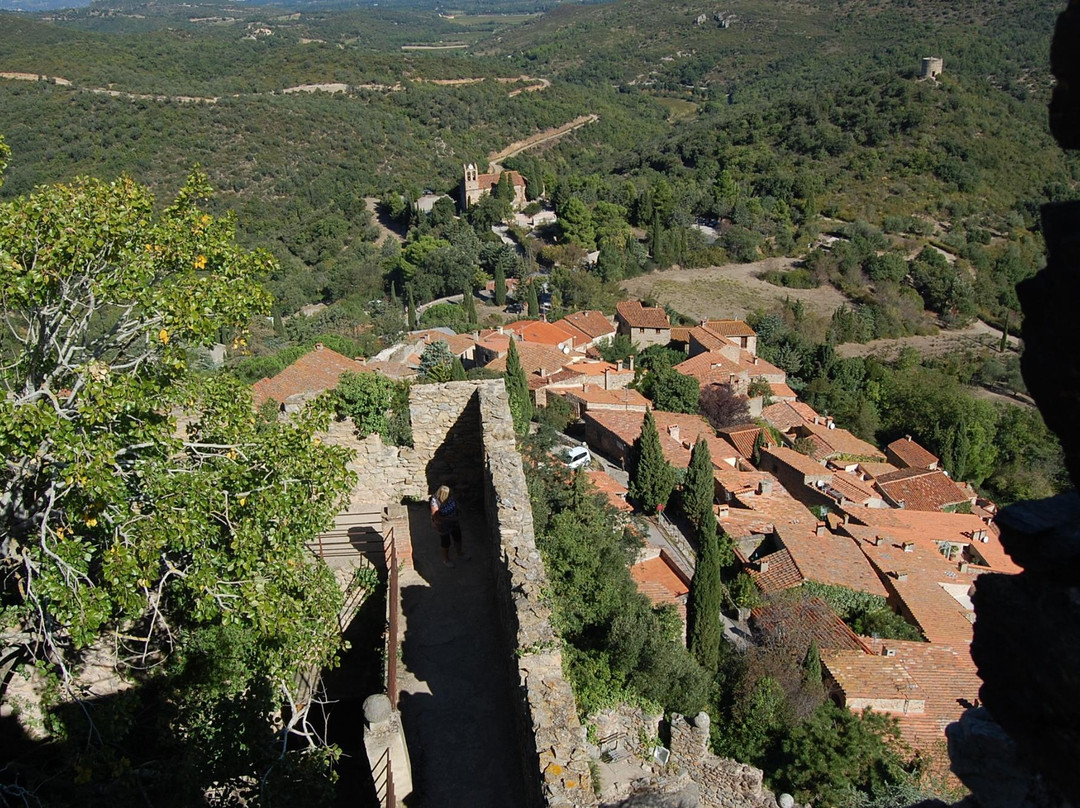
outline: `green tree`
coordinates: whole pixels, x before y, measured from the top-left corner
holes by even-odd
[[[560,230],[564,240],[577,244],[587,250],[591,250],[595,243],[595,227],[591,213],[587,205],[578,196],[572,196],[560,214],[559,221]]]
[[[334,391],[334,407],[339,415],[353,419],[359,437],[365,437],[372,433],[378,433],[386,437],[388,432],[389,419],[395,396],[395,383],[386,377],[376,373],[358,373],[347,371],[340,378],[337,386]]]
[[[629,491],[630,495],[647,513],[655,513],[659,507],[665,505],[675,485],[675,473],[663,454],[655,421],[651,411],[647,411],[642,426],[641,433],[631,448]]]
[[[781,743],[781,763],[775,778],[801,802],[809,801],[829,805],[841,804],[853,788],[874,797],[882,793],[892,784],[907,781],[910,776],[909,766],[897,750],[902,748],[895,718],[868,710],[858,714],[827,701],[806,721],[795,727]]]
[[[244,718],[261,725],[262,753],[247,756],[250,765],[303,760],[310,749],[294,732],[274,730],[273,717],[304,671],[329,665],[340,643],[337,614],[342,600],[328,567],[311,563],[306,543],[329,524],[351,486],[344,450],[322,444],[314,436],[328,425],[330,410],[321,400],[286,422],[256,418],[247,388],[227,375],[200,381],[188,376],[188,351],[215,341],[221,327],[240,333],[252,316],[269,312],[269,298],[256,279],[275,268],[269,257],[236,246],[231,218],[214,218],[202,206],[210,193],[205,178],[196,173],[159,215],[148,191],[126,178],[109,183],[83,178],[4,203],[0,217],[0,285],[4,290],[1,382],[8,393],[0,401],[0,445],[7,463],[0,479],[0,527],[4,568],[2,656],[39,664],[66,680],[79,653],[107,637],[140,636],[138,648],[121,652],[116,663],[138,669],[140,677],[164,676],[161,660],[190,650],[191,637],[216,627],[233,627],[248,638],[251,690],[267,694]],[[119,725],[97,722],[81,752],[108,748],[139,716],[129,713]],[[193,750],[212,724],[196,721],[173,726],[177,742]],[[220,780],[259,782],[270,770],[248,768]],[[298,733],[310,728],[303,707],[292,716]],[[147,765],[159,776],[175,776],[158,760]],[[184,415],[186,428],[179,431],[173,412]]]
[[[527,296],[527,313],[529,317],[536,317],[539,313],[539,305],[535,282],[528,285]]]
[[[417,319],[416,306],[412,289],[410,286],[407,292],[408,317],[407,322],[409,331],[413,331],[417,330]]]
[[[511,338],[507,355],[506,368],[504,376],[510,407],[514,422],[515,431],[520,435],[526,434],[533,414],[533,406],[530,396],[526,374],[521,364],[515,341]]]
[[[426,381],[439,383],[450,381],[452,372],[454,356],[451,352],[446,342],[442,340],[438,340],[427,345],[420,356],[420,374]]]
[[[697,531],[708,519],[715,519],[713,512],[713,505],[715,494],[714,471],[708,444],[700,435],[693,448],[689,465],[682,485],[681,496],[683,510]]]
[[[455,355],[452,364],[450,377],[450,381],[463,381],[467,379],[467,375],[460,358]]]
[[[502,262],[496,262],[494,269],[494,301],[497,306],[502,307],[506,305],[507,289],[505,272],[503,268]]]
[[[661,411],[693,414],[698,412],[700,396],[700,384],[696,378],[681,373],[671,368],[667,368],[647,375],[642,391],[651,398],[656,409]]]
[[[687,613],[687,626],[688,646],[698,663],[708,671],[716,671],[719,663],[720,644],[723,640],[720,616],[723,593],[721,578],[720,549],[717,533],[716,519],[712,515],[710,507],[710,513],[702,522],[698,530],[698,554],[691,585]]]
[[[465,312],[466,324],[471,328],[475,328],[477,324],[478,320],[475,302],[471,289],[466,288],[463,294],[463,305]]]

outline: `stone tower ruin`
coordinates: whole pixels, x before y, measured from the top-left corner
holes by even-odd
[[[943,58],[930,56],[922,58],[921,71],[921,78],[928,79],[936,79],[943,71]]]

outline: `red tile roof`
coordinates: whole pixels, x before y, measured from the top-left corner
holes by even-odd
[[[806,423],[801,427],[826,448],[825,456],[841,456],[855,458],[876,459],[885,460],[884,454],[874,446],[858,438],[846,429],[838,428],[830,428],[824,424]]]
[[[686,596],[689,590],[689,585],[663,555],[652,558],[635,564],[629,569],[638,589],[655,605],[671,604],[675,606],[684,622],[686,618]]]
[[[671,342],[687,343],[689,340],[689,336],[690,328],[685,326],[672,326],[671,331]]]
[[[616,329],[609,319],[598,310],[586,310],[570,314],[558,321],[556,325],[565,322],[587,335],[591,339],[597,339],[614,334]]]
[[[666,311],[661,308],[645,308],[640,301],[623,301],[616,304],[616,310],[619,317],[631,328],[670,329],[670,322]]]
[[[970,500],[968,495],[942,471],[919,468],[906,468],[876,478],[875,483],[884,495],[895,504],[903,503],[903,507],[908,510],[935,511]]]
[[[824,529],[824,535],[818,536],[810,525],[776,525],[776,532],[783,545],[789,552],[804,579],[886,597],[888,593],[856,542],[846,536],[837,536]]]
[[[718,434],[727,439],[736,449],[744,459],[750,459],[753,455],[754,445],[762,428],[758,424],[748,423],[728,427],[718,430]],[[767,445],[771,445],[771,440],[766,432]]]
[[[658,429],[661,447],[666,459],[676,468],[686,468],[689,464],[691,449],[698,436],[714,437],[714,431],[702,416],[654,411],[653,415]],[[584,416],[587,421],[593,421],[600,427],[617,436],[623,443],[630,445],[639,437],[645,413],[607,410],[590,410]],[[673,427],[677,428],[678,440],[673,435]]]
[[[476,179],[479,189],[483,191],[491,192],[495,185],[497,185],[501,177],[501,173],[483,173],[477,175]],[[510,170],[506,172],[509,176],[512,185],[526,188],[526,182],[523,176],[517,171]]]
[[[812,421],[816,417],[820,417],[810,408],[797,402],[778,402],[762,409],[762,418],[768,423],[785,434],[796,427]]]
[[[815,597],[795,596],[776,599],[752,610],[750,621],[754,633],[759,636],[766,645],[772,640],[780,641],[795,651],[801,660],[813,639],[820,650],[848,650],[869,653],[868,643],[854,633],[830,608],[825,602]]]
[[[756,332],[746,322],[739,320],[721,319],[719,320],[707,320],[702,325],[710,331],[719,336],[756,336]]]
[[[845,499],[863,505],[869,500],[880,500],[879,496],[872,486],[853,473],[842,471],[834,472],[830,488]]]
[[[747,571],[753,581],[764,594],[773,594],[800,585],[804,578],[787,548],[759,557],[756,561],[749,564]]]
[[[572,342],[573,336],[566,331],[551,323],[541,321],[521,320],[504,326],[504,331],[514,332],[520,336],[522,342],[542,344],[550,346],[556,346]]]
[[[255,383],[252,388],[252,400],[257,407],[271,399],[283,404],[292,395],[317,393],[336,387],[340,376],[347,371],[358,372],[368,371],[363,363],[350,359],[326,347],[318,346],[313,350],[304,355],[272,378],[265,378]]]
[[[771,394],[774,399],[794,401],[797,397],[796,393],[786,384],[782,383],[770,383]]]
[[[776,462],[787,466],[806,476],[819,477],[829,477],[832,473],[824,464],[815,460],[808,456],[795,451],[787,447],[776,446],[763,448],[761,452],[761,467],[770,468],[770,462],[774,457]]]
[[[690,329],[689,336],[692,340],[698,343],[709,352],[714,351],[718,351],[725,347],[734,344],[724,337],[719,335],[704,327],[698,326]]]
[[[562,351],[542,344],[526,342],[515,342],[521,365],[527,374],[534,374],[541,370],[545,371],[543,375],[557,372],[570,360]],[[484,367],[496,372],[505,372],[507,359],[505,355],[494,359]]]
[[[744,367],[737,362],[717,351],[709,351],[697,355],[674,366],[673,369],[680,373],[696,378],[702,386],[713,383],[728,384],[732,382],[732,376],[737,380],[749,381],[749,375]]]
[[[903,466],[914,468],[929,468],[934,466],[939,462],[938,458],[915,441],[909,436],[905,437],[892,442],[886,447],[888,452],[896,457]]]
[[[586,471],[586,475],[597,490],[606,495],[611,505],[621,511],[632,512],[634,508],[625,500],[629,490],[619,483],[605,471],[600,470],[594,471]]]
[[[550,393],[558,395],[567,395],[589,404],[640,408],[642,414],[651,402],[637,391],[630,388],[607,390],[591,385],[561,389],[552,389]]]

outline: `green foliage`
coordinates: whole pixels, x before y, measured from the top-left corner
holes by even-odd
[[[547,399],[547,405],[537,410],[537,420],[542,424],[548,424],[561,433],[574,418],[574,411],[572,406],[567,402],[563,396],[549,395]]]
[[[333,392],[333,404],[338,417],[351,417],[356,427],[357,435],[362,438],[372,433],[379,433],[385,442],[397,445],[411,445],[411,429],[409,423],[408,382],[395,382],[380,374],[346,372],[340,377],[338,385]]]
[[[642,426],[641,434],[635,441],[630,452],[630,467],[629,494],[647,513],[655,513],[659,507],[665,505],[675,485],[675,473],[663,454],[656,425],[651,411],[647,411]]]
[[[638,592],[629,570],[641,541],[637,533],[615,514],[603,495],[591,490],[584,474],[574,474],[570,480],[564,468],[542,462],[542,456],[535,457],[538,462],[526,464],[537,539],[552,586],[553,608],[567,663],[567,668],[582,715],[619,702],[641,702],[652,708],[672,709],[691,714],[705,705],[709,678],[673,635],[665,618],[652,609],[645,597]]]
[[[889,607],[884,597],[854,590],[844,587],[805,580],[800,588],[807,594],[824,600],[835,613],[858,634],[865,636],[877,636],[881,638],[920,641],[924,639],[916,627],[910,624]]]
[[[539,314],[539,305],[537,292],[535,283],[530,283],[527,287],[527,315],[531,318],[536,318]]]
[[[642,393],[651,398],[655,408],[661,411],[693,414],[697,413],[700,395],[700,386],[697,378],[680,373],[669,367],[656,372],[648,373],[642,383]]]
[[[615,363],[621,361],[626,361],[630,356],[634,354],[634,348],[629,335],[623,334],[616,334],[614,337],[605,339],[598,344],[597,348],[604,360],[608,362]]]
[[[680,499],[683,511],[696,529],[700,530],[702,525],[709,520],[715,521],[713,506],[715,495],[715,487],[712,461],[708,445],[704,438],[700,436],[692,449],[691,458],[681,488]]]
[[[519,435],[523,435],[527,432],[533,413],[533,404],[529,392],[527,379],[521,364],[515,341],[511,338],[507,355],[506,368],[504,375],[511,413],[513,417],[515,430]]]
[[[711,516],[711,508],[709,516],[701,522],[698,532],[698,542],[699,550],[693,578],[691,584],[687,612],[687,632],[689,649],[702,667],[709,671],[715,671],[719,663],[720,645],[723,641],[720,611],[722,604],[721,555],[717,533],[716,519]]]
[[[438,340],[427,345],[420,356],[420,374],[425,381],[438,383],[450,381],[455,356],[451,352],[446,342],[442,340]]]
[[[501,263],[496,263],[494,270],[494,301],[497,306],[502,307],[506,305],[507,289],[505,271]]]
[[[850,790],[854,788],[874,796],[885,791],[890,785],[910,780],[911,766],[898,751],[900,744],[896,718],[867,710],[860,715],[828,702],[814,713],[809,720],[794,729],[782,743],[782,763],[775,775],[777,781],[801,802],[812,800],[817,803],[838,804],[850,796]]]
[[[467,375],[460,358],[455,355],[452,363],[450,379],[452,381],[463,381],[467,379]]]

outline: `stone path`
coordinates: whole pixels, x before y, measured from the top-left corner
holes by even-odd
[[[404,570],[401,575],[403,627],[401,693],[399,706],[413,769],[414,793],[404,804],[432,808],[483,808],[526,804],[510,698],[509,664],[499,638],[490,550],[483,514],[468,516],[462,522],[465,550],[473,559],[450,569],[441,565],[439,543],[424,505],[409,508],[409,521],[415,570]]]

